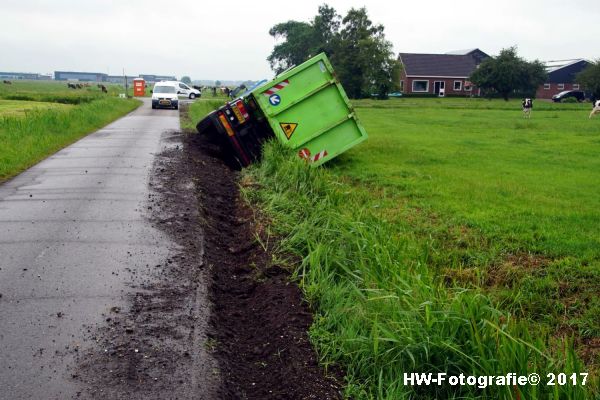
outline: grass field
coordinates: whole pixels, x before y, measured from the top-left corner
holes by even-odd
[[[588,105],[536,103],[532,120],[523,120],[519,103],[473,99],[405,99],[384,101],[355,101],[357,112],[369,134],[368,140],[322,168],[309,169],[294,155],[275,145],[267,146],[265,160],[245,173],[242,183],[246,197],[266,213],[272,234],[281,241],[280,259],[292,254],[302,260],[295,273],[316,313],[311,335],[324,363],[339,363],[347,371],[347,393],[355,398],[521,398],[588,399],[598,395],[600,288],[600,167],[597,155],[600,149],[600,119],[588,120]],[[413,387],[402,384],[403,371],[482,375],[537,372],[545,379],[547,373],[592,373],[587,386],[469,387]],[[198,103],[193,106],[199,115],[209,111],[210,103]]]
[[[66,83],[29,81],[17,81],[10,85],[0,85],[0,182],[6,180],[87,134],[103,126],[138,107],[141,102],[131,99],[120,99],[111,94],[102,94],[98,88],[89,88],[77,90],[66,89]]]
[[[523,120],[518,102],[445,100],[385,102],[387,109],[372,101],[357,102],[358,113],[371,136],[366,143],[343,156],[331,165],[332,172],[351,180],[357,185],[372,185],[386,192],[385,204],[381,212],[400,226],[421,233],[430,243],[430,265],[451,278],[485,287],[508,309],[520,316],[548,324],[559,332],[572,331],[584,338],[600,338],[600,171],[600,120],[588,120],[589,105],[537,103],[532,120]]]

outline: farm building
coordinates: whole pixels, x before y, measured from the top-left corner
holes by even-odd
[[[33,73],[11,72],[0,72],[0,79],[17,80],[47,80],[51,79],[51,76],[39,74],[40,73]]]
[[[548,61],[544,63],[548,74],[548,78],[546,82],[537,89],[536,97],[540,99],[551,99],[553,95],[566,90],[580,90],[580,85],[577,83],[575,78],[577,74],[585,69],[590,63],[583,59],[573,59],[567,60]]]
[[[106,77],[106,82],[110,83],[114,83],[122,85],[124,85],[124,80],[125,82],[124,76],[120,75],[110,75]],[[127,83],[130,87],[131,86],[134,78],[137,78],[133,76],[127,76]]]
[[[54,76],[56,80],[61,81],[65,81],[69,80],[76,81],[101,82],[106,82],[108,75],[103,73],[80,72],[66,71],[55,71]]]
[[[465,96],[472,95],[479,95],[479,89],[472,85],[468,78],[481,62],[489,56],[478,48],[441,54],[400,53],[398,59],[403,67],[400,80],[401,91],[406,94],[457,95]]]
[[[176,77],[172,76],[166,76],[147,74],[140,74],[139,77],[144,79],[147,82],[151,83],[163,81],[177,81]]]

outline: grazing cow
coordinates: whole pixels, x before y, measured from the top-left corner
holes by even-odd
[[[101,89],[102,92],[104,93],[108,93],[107,90],[106,86],[104,85],[99,85]]]
[[[76,85],[72,83],[68,83],[68,88],[72,89],[76,89]]]
[[[526,118],[530,118],[531,116],[531,112],[533,107],[533,103],[532,99],[528,98],[525,98],[522,102],[522,106],[525,119]]]
[[[600,114],[600,100],[598,100],[594,102],[592,111],[591,112],[589,116],[590,120],[594,114]]]
[[[10,85],[13,83],[11,81],[7,80],[3,80],[3,83],[6,84]]]

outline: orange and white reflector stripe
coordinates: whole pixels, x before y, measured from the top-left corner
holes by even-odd
[[[298,153],[299,157],[308,161],[310,157],[310,150],[307,148],[302,148]]]
[[[270,96],[274,94],[278,91],[284,88],[289,85],[289,80],[285,80],[275,85],[263,93],[266,96]]]
[[[311,159],[311,161],[315,162],[318,161],[323,158],[327,156],[328,154],[326,150],[323,150],[313,156]]]

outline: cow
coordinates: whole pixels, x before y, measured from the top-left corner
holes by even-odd
[[[77,88],[75,84],[71,83],[68,83],[68,88],[72,89],[76,89]]]
[[[531,98],[525,98],[522,102],[522,107],[524,115],[525,118],[529,118],[531,117],[531,113],[533,106],[533,102]]]
[[[108,93],[107,89],[105,85],[99,85],[100,88],[103,93]]]
[[[589,116],[590,120],[594,114],[600,114],[600,100],[596,100],[593,104],[593,108]]]
[[[3,83],[6,84],[10,85],[13,83],[11,81],[7,80],[3,80]]]

